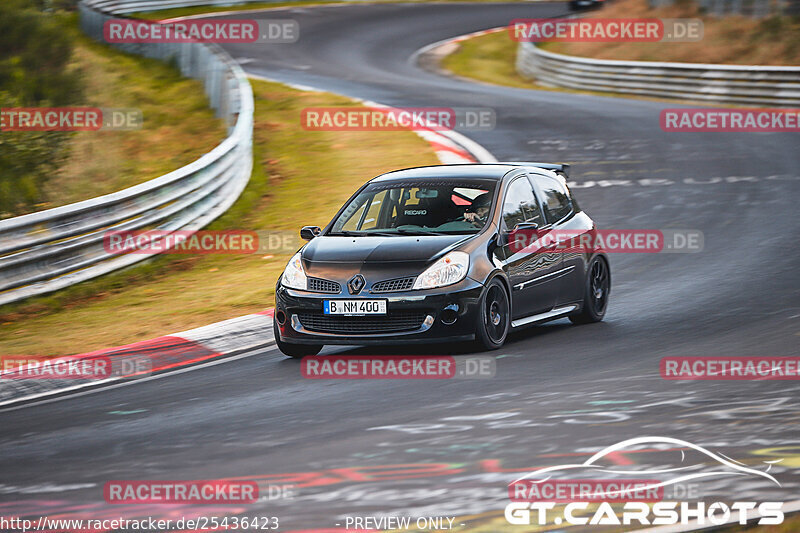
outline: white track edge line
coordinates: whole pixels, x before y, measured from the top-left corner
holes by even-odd
[[[0,414],[25,408],[83,396],[96,393],[179,374],[199,369],[205,368],[256,355],[261,350],[276,344],[273,338],[272,340],[249,348],[241,348],[242,353],[235,355],[228,356],[224,354],[220,357],[194,365],[190,365],[172,370],[166,370],[154,375],[120,381],[125,378],[113,378],[32,395],[7,401],[0,403]],[[68,393],[72,390],[78,390],[92,387],[91,389],[73,394]],[[108,386],[101,386],[105,383],[112,383]],[[21,402],[26,402],[21,405],[14,405]]]

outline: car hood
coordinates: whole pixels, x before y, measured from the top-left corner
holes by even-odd
[[[425,263],[433,259],[456,244],[468,239],[473,235],[433,235],[431,236],[351,237],[335,236],[320,236],[310,241],[303,250],[302,258],[311,263],[389,263],[394,262]]]

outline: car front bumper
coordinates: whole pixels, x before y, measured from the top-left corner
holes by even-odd
[[[331,295],[285,288],[278,282],[276,289],[275,319],[281,342],[303,344],[360,345],[426,343],[474,340],[480,311],[479,303],[484,287],[480,282],[467,278],[456,284],[436,289],[374,294],[368,292],[355,296],[344,294]],[[335,299],[385,299],[387,303],[387,314],[352,317],[323,315],[323,301]]]

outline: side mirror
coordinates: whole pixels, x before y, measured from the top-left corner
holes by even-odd
[[[300,231],[300,237],[304,240],[310,241],[321,233],[320,227],[316,226],[304,226]]]

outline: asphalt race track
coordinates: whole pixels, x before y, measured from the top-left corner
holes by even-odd
[[[494,131],[463,131],[499,159],[572,162],[573,187],[580,204],[602,228],[695,229],[704,233],[704,249],[699,253],[612,254],[612,294],[606,322],[579,327],[562,320],[514,334],[497,356],[494,379],[309,381],[300,376],[300,364],[273,349],[222,364],[0,414],[0,514],[63,514],[74,517],[223,515],[279,516],[282,531],[344,527],[346,516],[396,515],[457,517],[458,531],[529,531],[505,524],[506,483],[534,468],[571,462],[624,439],[652,435],[685,439],[757,468],[763,460],[784,459],[770,470],[782,486],[750,476],[702,484],[704,499],[795,501],[800,493],[800,388],[792,381],[666,381],[659,376],[659,360],[666,356],[800,356],[800,262],[798,202],[800,198],[800,143],[792,133],[663,133],[659,126],[659,110],[676,104],[480,85],[420,69],[411,58],[420,47],[454,36],[507,24],[513,18],[554,16],[566,12],[561,4],[435,4],[427,5],[357,5],[272,11],[268,18],[293,18],[300,22],[301,40],[293,45],[227,46],[249,73],[398,106],[489,107],[497,114]],[[103,483],[117,479],[212,479],[235,477],[297,485],[295,497],[240,507],[112,506],[103,502]],[[646,448],[638,453],[619,454],[618,464],[661,464],[674,460],[674,452]],[[445,354],[452,346],[413,349],[326,349],[323,353],[383,354],[388,353]]]

